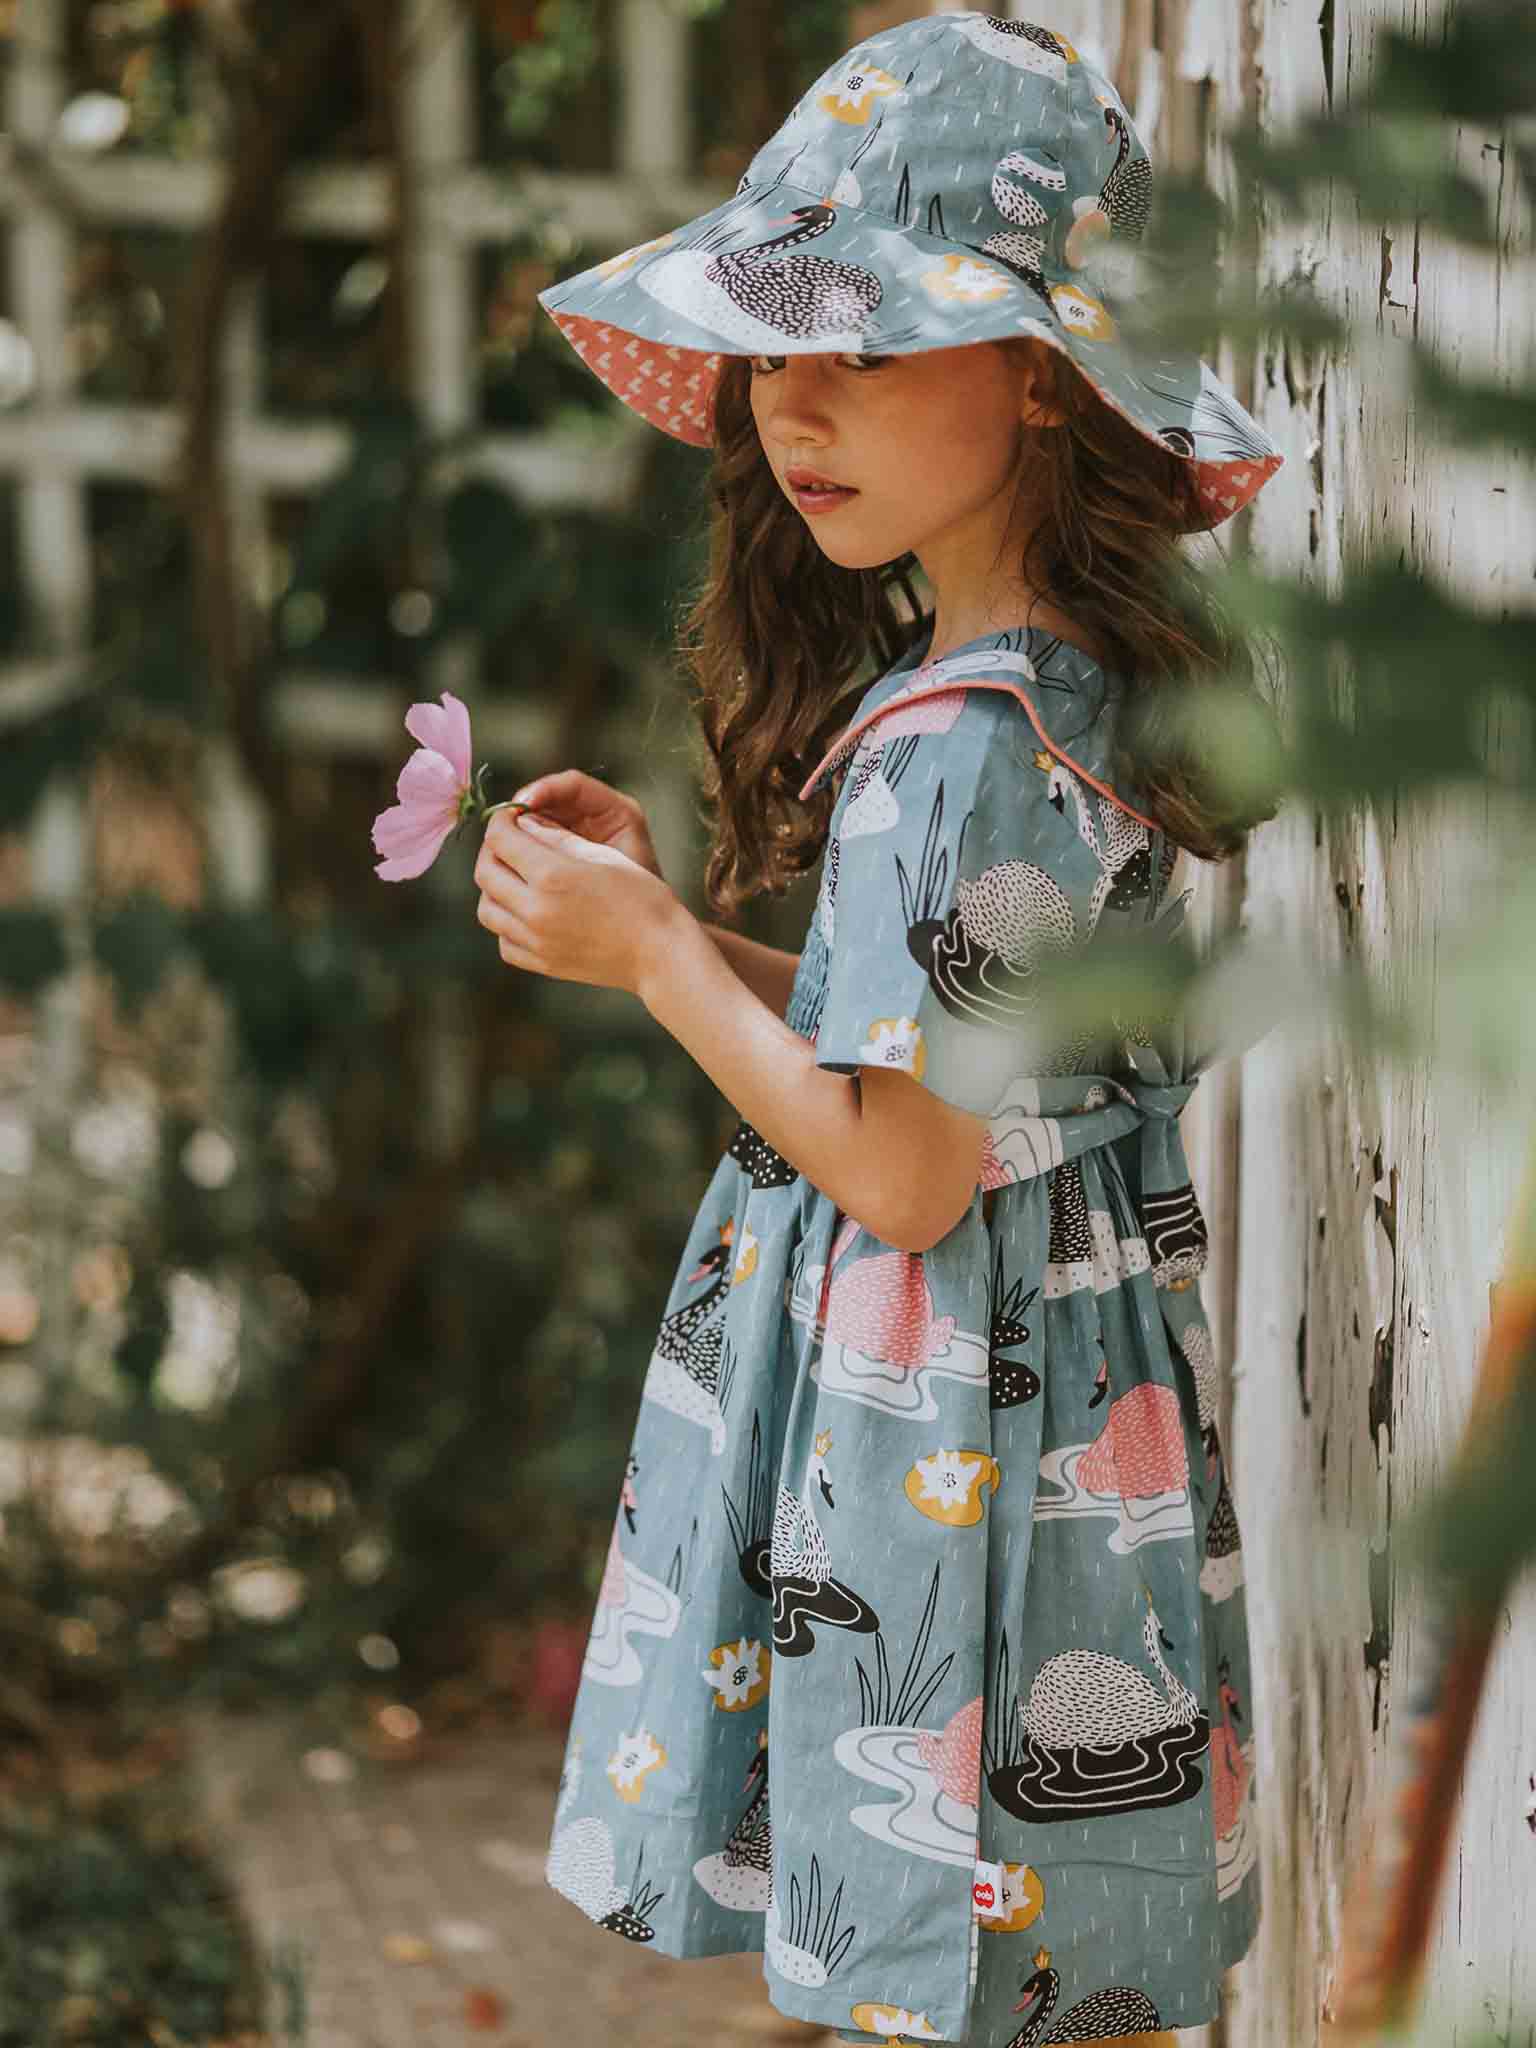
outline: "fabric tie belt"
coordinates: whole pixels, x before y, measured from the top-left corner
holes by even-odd
[[[1161,1284],[1184,1288],[1204,1266],[1207,1241],[1177,1118],[1198,1085],[1198,1075],[1179,1081],[1146,1078],[1130,1072],[1117,1076],[1089,1073],[1022,1078],[1004,1091],[990,1117],[986,1185],[1004,1186],[1038,1176],[1085,1153],[1138,1133],[1139,1141],[1129,1154],[1117,1153],[1134,1200],[1140,1203],[1155,1276]],[[1155,1053],[1147,1053],[1152,1064],[1163,1065]]]

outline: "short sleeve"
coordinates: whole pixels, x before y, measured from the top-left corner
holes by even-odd
[[[1087,942],[1107,906],[1144,899],[1151,885],[1151,836],[1146,826],[1046,749],[1018,698],[1007,690],[948,690],[911,707],[895,705],[866,729],[847,771],[825,857],[820,933],[828,949],[824,998],[815,1039],[817,1065],[852,1075],[873,1064],[905,1071],[952,1106],[989,1117],[1019,1075],[1070,1071],[1082,1049],[1046,1046],[1032,1021],[1041,964]]]

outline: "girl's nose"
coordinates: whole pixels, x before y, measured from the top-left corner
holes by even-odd
[[[777,437],[788,443],[811,434],[826,434],[831,423],[826,401],[828,389],[825,373],[817,364],[814,357],[796,357],[791,355],[784,358],[782,366],[772,377],[773,389],[767,400],[766,427]]]

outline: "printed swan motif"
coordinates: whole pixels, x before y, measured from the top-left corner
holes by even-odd
[[[732,1830],[722,1851],[698,1859],[693,1866],[693,1877],[717,1904],[743,1912],[766,1912],[771,1890],[772,1838],[769,1806],[767,1729],[760,1730],[743,1789],[751,1792],[750,1801]]]
[[[1073,1650],[1048,1659],[1033,1682],[1023,1716],[1026,1729],[1039,1741],[1059,1746],[1125,1741],[1194,1720],[1200,1711],[1194,1693],[1169,1670],[1163,1654],[1161,1632],[1150,1596],[1146,1596],[1148,1613],[1141,1629],[1147,1653],[1164,1680],[1164,1693],[1133,1666],[1114,1656],[1089,1650]]]
[[[831,1432],[818,1433],[807,1467],[799,1502],[781,1486],[773,1524],[770,1554],[770,1570],[775,1577],[803,1577],[820,1583],[831,1576],[830,1554],[817,1520],[812,1495],[813,1483],[819,1487],[828,1506],[834,1505],[824,1455],[831,1445]]]
[[[1056,1654],[1040,1668],[1020,1715],[1024,1732],[1021,1752],[988,1774],[988,1785],[997,1801],[1017,1817],[1044,1823],[1176,1804],[1198,1793],[1204,1778],[1193,1760],[1209,1747],[1209,1724],[1192,1691],[1169,1670],[1162,1653],[1163,1635],[1148,1593],[1143,1631],[1147,1655],[1162,1677],[1162,1692],[1140,1671],[1120,1658],[1082,1648]]]
[[[984,1697],[978,1697],[960,1708],[937,1736],[930,1730],[918,1730],[916,1740],[919,1759],[931,1773],[943,1792],[959,1805],[976,1808],[979,1804]]]
[[[955,1330],[954,1318],[933,1315],[933,1299],[921,1258],[894,1250],[868,1256],[834,1274],[825,1285],[825,1321],[828,1338],[855,1346],[866,1355],[900,1366],[918,1366],[946,1347]],[[828,1266],[834,1267],[862,1228],[852,1216],[841,1223]]]
[[[813,339],[855,350],[863,347],[863,327],[879,306],[883,288],[873,272],[848,262],[802,254],[778,255],[826,232],[837,220],[837,208],[830,196],[764,223],[792,230],[748,247],[716,253],[709,245],[684,248],[654,260],[636,273],[636,283],[659,302],[733,345],[754,352],[771,352],[783,338]]]
[[[805,1656],[817,1647],[810,1621],[859,1633],[872,1634],[879,1626],[877,1614],[856,1592],[832,1576],[830,1553],[817,1518],[812,1489],[818,1489],[827,1509],[836,1506],[825,1461],[833,1439],[828,1429],[816,1435],[799,1501],[781,1486],[773,1520],[769,1562],[773,1599],[773,1641],[775,1653],[792,1656]]]
[[[1162,2022],[1158,2010],[1145,1993],[1133,1987],[1113,1986],[1095,1992],[1074,2004],[1047,2033],[1043,2030],[1059,1998],[1059,1974],[1050,1968],[1050,1952],[1043,1948],[1034,1956],[1035,1973],[1020,1987],[1024,1995],[1013,2010],[1020,2011],[1037,2000],[1033,2012],[1008,2044],[1008,2048],[1037,2048],[1037,2045],[1117,2040],[1121,2036],[1159,2030]]]
[[[735,1244],[734,1220],[720,1228],[719,1241],[708,1248],[697,1266],[683,1278],[687,1286],[714,1275],[708,1289],[693,1301],[684,1303],[662,1318],[643,1388],[643,1397],[708,1430],[714,1456],[723,1452],[727,1434],[722,1412],[721,1367],[725,1306],[730,1287],[748,1276],[751,1266],[731,1268]]]

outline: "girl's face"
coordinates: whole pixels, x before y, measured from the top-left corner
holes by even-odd
[[[1003,544],[1014,508],[1022,418],[1034,411],[1036,425],[1053,419],[1034,397],[1037,372],[1029,356],[994,342],[887,356],[825,353],[751,357],[750,400],[762,448],[781,488],[803,515],[824,555],[847,569],[874,568],[912,551],[937,588],[947,572],[965,563],[964,581]],[[790,478],[803,469],[852,488],[854,494],[821,505],[798,498]]]

